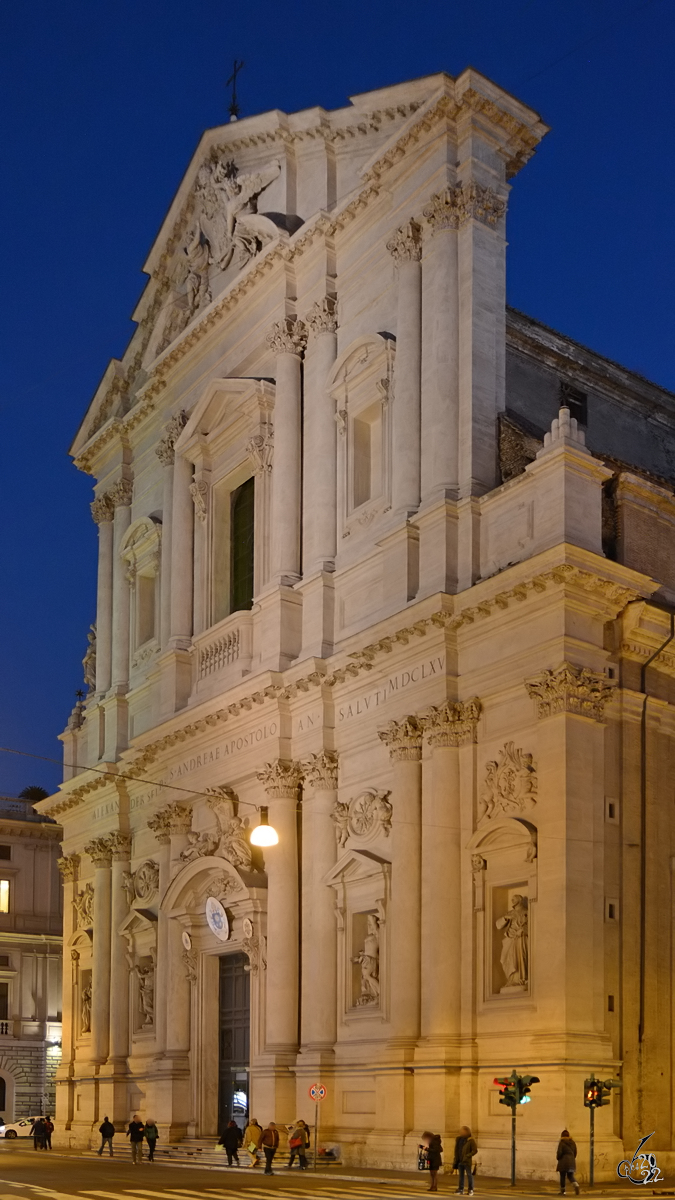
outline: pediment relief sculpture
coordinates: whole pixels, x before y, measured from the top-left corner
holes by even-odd
[[[181,858],[184,863],[189,863],[200,857],[220,857],[231,863],[237,870],[252,870],[252,852],[249,840],[249,818],[241,818],[235,810],[237,796],[228,788],[213,790],[207,802],[216,815],[218,826],[217,830],[193,831],[188,832],[188,844],[181,854]]]
[[[368,840],[376,836],[381,831],[387,837],[391,830],[392,806],[389,797],[390,793],[367,788],[348,802],[336,801],[331,815],[334,822],[338,847],[344,847],[350,836],[362,840]]]
[[[480,796],[478,817],[480,824],[501,815],[511,816],[526,812],[533,808],[537,801],[538,780],[532,754],[516,748],[514,742],[506,742],[497,759],[486,763],[486,774]]]
[[[258,198],[281,173],[281,164],[277,159],[257,172],[240,174],[234,160],[215,156],[200,168],[194,190],[192,217],[173,277],[174,297],[167,311],[157,353],[162,353],[196,315],[211,302],[210,268],[225,271],[236,257],[236,267],[241,268],[280,234],[280,227],[273,219],[258,212]]]
[[[90,928],[93,924],[94,894],[94,889],[92,883],[87,883],[83,889],[73,898],[73,906],[75,911],[76,927],[85,929]]]

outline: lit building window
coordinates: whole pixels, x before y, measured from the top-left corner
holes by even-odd
[[[9,881],[0,879],[0,913],[9,913],[9,892],[10,886]]]

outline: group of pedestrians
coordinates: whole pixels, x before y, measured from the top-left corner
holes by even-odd
[[[249,1121],[243,1134],[235,1121],[230,1120],[219,1141],[227,1153],[228,1165],[240,1165],[238,1151],[242,1147],[248,1156],[250,1168],[257,1167],[261,1161],[260,1154],[262,1150],[265,1164],[264,1174],[270,1175],[274,1173],[272,1165],[279,1147],[280,1137],[276,1123],[270,1122],[264,1129],[253,1117]],[[289,1128],[289,1159],[285,1169],[292,1168],[297,1157],[300,1170],[307,1170],[307,1153],[310,1143],[309,1128],[304,1120],[297,1120],[294,1126]]]
[[[455,1194],[463,1196],[465,1179],[467,1184],[467,1195],[474,1196],[474,1176],[473,1159],[477,1153],[477,1144],[468,1127],[463,1125],[455,1142],[453,1169],[458,1171],[458,1186]],[[571,1182],[577,1196],[580,1189],[575,1176],[577,1147],[568,1130],[563,1129],[556,1152],[556,1167],[560,1180],[560,1194],[564,1196],[566,1192],[566,1181]],[[430,1176],[430,1184],[428,1191],[434,1192],[438,1190],[437,1177],[442,1164],[443,1147],[440,1135],[426,1131],[422,1136],[420,1148],[420,1165],[428,1167]]]
[[[33,1122],[32,1129],[32,1133],[34,1144],[34,1149],[52,1149],[52,1143],[51,1139],[54,1129],[54,1125],[49,1114],[45,1117],[39,1117]]]
[[[150,1118],[143,1123],[135,1113],[126,1131],[126,1136],[129,1137],[133,1164],[143,1161],[143,1142],[146,1141],[148,1146],[148,1161],[154,1161],[154,1155],[157,1142],[159,1138],[159,1131],[155,1121]],[[116,1130],[113,1124],[106,1115],[99,1129],[101,1136],[101,1145],[98,1152],[101,1157],[107,1144],[109,1156],[113,1157],[113,1140]]]

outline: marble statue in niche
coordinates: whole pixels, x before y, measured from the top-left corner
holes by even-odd
[[[135,969],[139,983],[139,1011],[143,1018],[142,1027],[147,1028],[154,1024],[154,965],[144,967],[137,965]]]
[[[379,1004],[380,996],[379,961],[379,920],[375,914],[367,914],[366,931],[362,951],[352,960],[360,965],[361,970],[360,993],[355,1002],[357,1006],[370,1006]]]
[[[81,1033],[89,1033],[91,1030],[91,1017],[92,995],[92,986],[88,984],[82,988],[81,997]]]
[[[527,987],[528,981],[528,920],[527,897],[516,893],[512,898],[510,907],[505,915],[497,919],[495,923],[497,929],[503,932],[500,960],[500,965],[505,977],[505,984],[499,989],[502,993],[513,988],[523,989]]]

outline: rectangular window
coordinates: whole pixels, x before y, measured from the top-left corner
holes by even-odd
[[[11,860],[11,845],[0,845],[0,860]]]
[[[614,1012],[615,1010],[614,999],[614,995],[609,994],[608,997],[608,1012]]]
[[[0,879],[0,913],[9,913],[9,896],[10,886],[9,881]]]
[[[137,613],[138,629],[137,644],[141,645],[155,637],[155,576],[137,575],[137,582],[138,593],[137,600]]]
[[[352,428],[353,477],[353,507],[357,507],[380,494],[382,489],[382,426],[381,407],[378,403],[361,412],[353,419]]]
[[[254,536],[255,506],[254,502],[255,486],[254,478],[249,478],[231,494],[230,531],[230,612],[250,610],[253,603],[254,581]]]
[[[10,957],[7,955],[0,955],[0,968],[10,968],[11,963],[10,962]]]
[[[0,1020],[4,1021],[8,1020],[9,1012],[9,982],[0,982]]]

